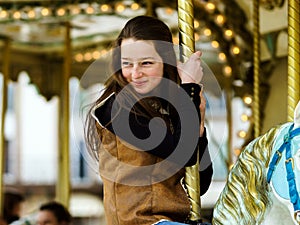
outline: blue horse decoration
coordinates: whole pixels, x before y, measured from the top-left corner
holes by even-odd
[[[254,225],[258,224],[287,225],[300,225],[300,123],[300,100],[294,112],[294,121],[273,127],[268,132],[249,143],[243,150],[234,166],[230,172],[225,186],[214,208],[212,224],[217,225]]]

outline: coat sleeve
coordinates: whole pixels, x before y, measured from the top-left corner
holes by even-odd
[[[195,150],[195,152],[193,156],[187,164],[186,166],[191,166],[195,164],[197,160],[197,149],[199,150],[200,168],[200,194],[202,195],[206,193],[210,185],[212,180],[213,170],[212,163],[209,151],[208,150],[208,141],[206,133],[206,128],[202,137],[199,137],[198,144]],[[199,118],[199,123],[201,122],[200,111],[199,104],[200,106],[200,93],[201,89],[199,85],[190,83],[191,84],[182,84],[182,87],[190,97],[192,100],[197,110]]]

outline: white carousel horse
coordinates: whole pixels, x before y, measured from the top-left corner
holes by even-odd
[[[300,123],[300,100],[294,112],[294,123],[289,122],[272,128],[265,134],[255,139],[245,147],[234,166],[230,172],[225,186],[215,205],[213,215],[213,225],[256,225],[260,224],[267,225],[300,225]]]

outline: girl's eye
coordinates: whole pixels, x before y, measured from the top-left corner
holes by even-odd
[[[132,65],[132,63],[126,61],[122,61],[122,66],[124,67],[128,67]]]
[[[148,66],[154,64],[154,62],[150,61],[143,61],[141,64],[144,66]]]

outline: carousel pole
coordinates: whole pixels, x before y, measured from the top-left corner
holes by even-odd
[[[259,0],[253,0],[253,11],[254,37],[254,44],[253,49],[254,59],[253,57],[254,65],[254,85],[253,83],[254,89],[254,94],[253,99],[254,97],[253,106],[254,127],[254,136],[255,138],[259,136],[261,128],[260,127],[260,100],[259,102],[260,94],[260,76],[260,32],[259,27],[260,29],[259,16]]]
[[[0,165],[0,177],[0,214],[3,215],[3,211],[4,195],[3,196],[4,188],[4,173],[6,153],[5,150],[5,140],[4,131],[5,121],[5,117],[7,106],[7,86],[9,74],[10,56],[10,49],[11,41],[8,37],[4,37],[4,46],[2,63],[3,63],[2,67],[3,67],[2,71],[3,75],[2,86],[2,99],[1,120],[1,124],[0,135],[1,139],[0,148]]]
[[[178,18],[179,36],[180,48],[181,52],[180,56],[182,61],[186,61],[189,57],[195,51],[194,30],[194,15],[193,0],[178,0]],[[187,189],[188,194],[191,202],[191,212],[189,218],[189,224],[201,224],[201,214],[200,185],[199,162],[199,158],[198,161],[195,165],[190,167],[186,167],[185,178],[185,182]]]
[[[70,168],[69,145],[69,116],[70,112],[69,99],[69,82],[71,62],[71,50],[70,23],[66,21],[65,24],[66,31],[65,36],[64,62],[64,67],[62,79],[62,87],[60,99],[59,114],[59,135],[60,145],[58,159],[58,180],[56,186],[56,197],[58,201],[59,201],[67,207],[69,207],[70,191]]]
[[[299,8],[299,4],[300,6],[299,0],[289,0],[288,3],[288,67],[287,90],[287,121],[293,121],[294,111],[299,100],[300,93],[299,88],[300,90],[300,77],[299,73],[300,69],[299,67],[300,61],[299,62],[300,50],[300,45],[299,41],[300,37],[299,31],[300,32],[299,26],[300,22],[299,15],[300,15]]]

